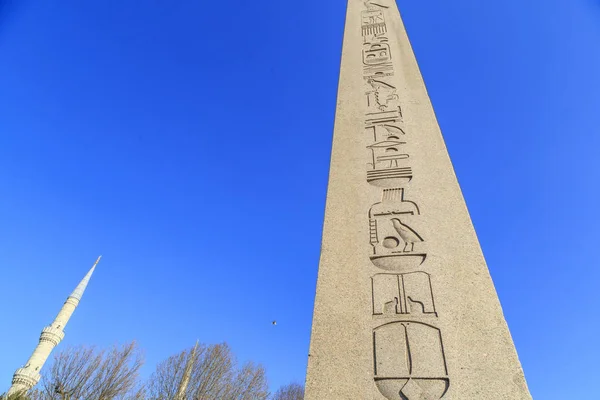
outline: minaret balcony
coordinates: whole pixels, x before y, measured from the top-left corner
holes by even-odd
[[[15,371],[13,376],[12,383],[14,385],[21,385],[26,387],[31,388],[36,385],[39,381],[41,377],[39,373],[29,368],[20,368]]]
[[[50,326],[43,328],[40,338],[40,341],[47,341],[53,343],[54,346],[58,345],[65,335],[63,331],[54,327]]]
[[[65,302],[65,304],[70,304],[74,306],[75,307],[77,307],[80,301],[79,298],[75,297],[71,295],[72,296],[69,296]]]

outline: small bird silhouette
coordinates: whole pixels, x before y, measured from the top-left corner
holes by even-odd
[[[423,242],[423,240],[413,229],[408,226],[404,224],[397,218],[392,218],[391,220],[394,228],[405,243],[403,250],[403,252],[410,252],[414,251],[414,242]]]
[[[274,319],[274,321],[272,321],[272,325],[275,326],[277,325],[277,323]]]

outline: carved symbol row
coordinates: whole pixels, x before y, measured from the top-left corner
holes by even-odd
[[[362,58],[366,105],[365,130],[373,141],[367,148],[370,154],[367,170],[367,182],[371,185],[384,188],[381,202],[374,204],[369,210],[369,238],[372,251],[370,255],[371,262],[378,268],[396,273],[380,273],[371,277],[373,319],[395,319],[373,330],[374,381],[379,392],[388,400],[439,400],[447,393],[450,384],[440,329],[423,321],[435,322],[437,317],[430,275],[423,271],[415,271],[425,260],[424,238],[419,234],[420,212],[416,203],[405,199],[404,186],[413,179],[412,167],[408,165],[409,155],[404,149],[406,135],[402,128],[403,118],[399,95],[391,80],[394,75],[394,69],[387,31],[385,11],[388,7],[375,0],[363,0],[365,8],[361,13]]]
[[[370,89],[366,93],[366,100],[365,131],[372,142],[367,148],[370,153],[367,174],[367,180],[370,184],[381,187],[387,187],[398,186],[409,182],[412,178],[412,169],[408,164],[410,156],[404,149],[406,133],[401,127],[402,119],[402,111],[396,89],[391,83],[387,83],[382,79],[369,79],[367,82]]]

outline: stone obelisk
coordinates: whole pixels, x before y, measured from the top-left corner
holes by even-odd
[[[52,324],[43,329],[37,346],[24,367],[17,369],[13,376],[12,384],[8,392],[9,395],[25,392],[37,384],[41,377],[40,372],[43,366],[54,348],[61,342],[65,335],[64,329],[81,300],[82,296],[96,267],[100,260],[100,256],[72,293],[68,297]]]
[[[416,61],[394,0],[348,0],[330,172],[306,384],[306,400],[504,400],[531,399],[516,352]]]

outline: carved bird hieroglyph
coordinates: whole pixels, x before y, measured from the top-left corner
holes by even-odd
[[[403,252],[410,252],[414,251],[414,242],[423,242],[423,239],[411,228],[405,224],[404,224],[397,218],[392,218],[391,221],[395,230],[396,230],[398,234],[405,243],[403,250]]]
[[[375,98],[376,106],[380,111],[386,111],[390,104],[398,101],[400,97],[396,93],[396,88],[388,83],[379,80],[373,79],[369,79],[368,82],[373,89],[373,93]]]

